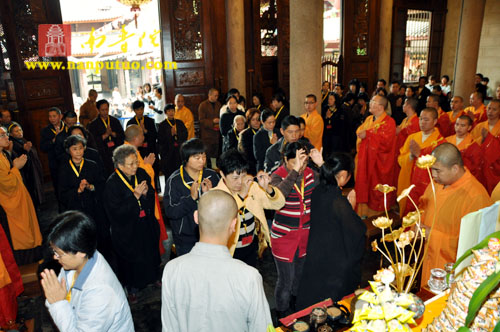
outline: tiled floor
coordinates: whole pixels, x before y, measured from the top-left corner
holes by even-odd
[[[136,331],[146,331],[150,332],[161,331],[161,319],[160,315],[161,305],[161,290],[151,285],[140,291],[138,298],[138,303],[131,306]],[[53,331],[57,331],[44,305],[44,300],[42,296],[31,298],[21,296],[19,299],[19,309],[18,318],[27,320],[35,317],[35,322],[36,330],[46,332]],[[271,253],[268,249],[264,254],[263,259],[258,262],[258,269],[263,277],[264,288],[272,313],[275,306],[274,295],[274,287],[277,277],[275,266]],[[50,231],[50,226],[52,218],[57,212],[57,205],[53,194],[48,186],[47,193],[47,202],[42,205],[39,212],[40,226],[44,236]],[[367,285],[367,280],[371,280],[380,263],[380,255],[367,249],[363,264],[362,288]],[[52,262],[53,266],[57,268],[57,263]],[[50,262],[50,255],[45,259]],[[164,182],[162,178],[162,188]]]

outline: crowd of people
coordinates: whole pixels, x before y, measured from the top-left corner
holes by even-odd
[[[279,90],[268,104],[258,92],[252,96],[250,108],[237,89],[230,89],[222,102],[218,90],[212,88],[195,113],[186,106],[183,94],[164,106],[161,87],[143,86],[132,105],[135,116],[127,122],[125,131],[117,118],[110,114],[110,101],[97,99],[97,92],[91,89],[78,114],[55,107],[48,109],[48,124],[41,132],[40,150],[46,154],[60,214],[51,227],[45,242],[64,269],[59,274],[47,269],[40,276],[50,314],[61,331],[93,329],[129,331],[134,330],[128,302],[136,303],[138,291],[150,284],[162,289],[162,323],[165,331],[194,330],[209,326],[216,330],[222,324],[251,331],[263,330],[272,322],[261,277],[255,268],[266,247],[272,251],[278,276],[275,288],[276,316],[280,318],[330,297],[336,301],[355,290],[360,282],[366,230],[364,219],[382,214],[388,207],[402,218],[419,204],[424,211],[423,222],[428,227],[433,213],[438,217],[423,270],[423,281],[427,280],[430,269],[455,260],[460,218],[492,203],[500,177],[500,88],[491,99],[480,81],[470,94],[470,107],[465,107],[465,96],[453,95],[446,74],[439,85],[433,77],[421,77],[416,88],[393,81],[387,94],[385,80],[379,80],[371,97],[365,84],[353,79],[347,89],[324,81],[320,95],[310,94],[304,97],[304,113],[299,117],[290,114],[288,98]],[[36,148],[24,138],[21,125],[12,121],[9,111],[2,110],[0,133],[0,202],[8,220],[0,236],[9,240],[17,265],[38,261],[41,257],[42,239],[35,210],[43,200],[43,172]],[[437,158],[431,173],[436,184],[437,206],[433,206],[429,174],[415,165],[418,158],[431,153]],[[0,287],[11,287],[9,293],[0,293],[0,304],[20,294],[14,276],[11,283],[0,283]],[[161,278],[160,258],[173,244],[178,258],[168,262]],[[0,315],[0,327],[15,319],[15,309]],[[374,189],[378,183],[395,187],[388,195]],[[6,271],[15,276],[16,264],[3,264]],[[396,203],[396,196],[410,188],[407,197]],[[166,178],[163,192],[159,179],[161,174]],[[2,256],[11,249],[2,242]],[[166,225],[173,231],[168,240]]]

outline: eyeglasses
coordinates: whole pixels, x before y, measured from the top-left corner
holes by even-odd
[[[62,252],[62,254],[60,254],[57,252],[56,251],[54,248],[50,248],[51,251],[53,255],[54,256],[58,259],[66,255],[66,253]]]
[[[1,133],[0,138],[8,138],[9,136],[9,134],[5,133],[3,134],[2,135]]]

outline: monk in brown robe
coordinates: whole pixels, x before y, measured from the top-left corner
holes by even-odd
[[[428,228],[432,226],[435,213],[435,221],[431,231],[426,232],[426,237],[430,244],[422,266],[422,284],[426,284],[430,276],[430,269],[435,268],[443,268],[446,263],[455,262],[459,237],[461,218],[470,213],[491,205],[492,201],[485,189],[464,166],[460,152],[453,144],[445,143],[436,148],[432,153],[436,160],[431,169],[433,179],[436,183],[436,204],[435,206],[431,185],[428,185],[424,194],[420,199],[419,208],[424,211],[423,216],[423,225]]]

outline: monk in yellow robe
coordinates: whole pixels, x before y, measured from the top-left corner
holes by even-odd
[[[436,109],[438,112],[438,118],[437,122],[436,127],[440,132],[443,137],[446,137],[452,135],[454,131],[449,117],[447,113],[445,113],[439,105],[439,96],[435,94],[431,94],[427,99],[426,107]]]
[[[447,114],[449,117],[452,127],[454,128],[456,122],[459,117],[465,114],[464,109],[464,102],[462,97],[460,96],[455,96],[451,99],[450,103],[451,111],[447,112]]]
[[[386,109],[389,102],[385,96],[376,95],[371,99],[369,111],[372,115],[368,116],[362,125],[357,129],[356,133],[358,138],[356,146],[357,152],[355,160],[355,188],[357,200],[357,213],[361,216],[365,216],[370,217],[379,214],[384,210],[384,194],[375,189],[377,184],[387,184],[391,186],[395,185],[394,173],[395,147],[396,142],[395,138],[396,126],[394,119],[386,114]],[[391,207],[395,202],[395,192],[390,192],[387,197],[387,208]]]
[[[0,204],[6,213],[14,251],[34,249],[42,244],[42,238],[35,209],[30,196],[24,184],[19,170],[26,164],[27,158],[25,154],[11,161],[7,155],[5,150],[9,148],[9,140],[5,128],[0,127]]]
[[[194,118],[193,114],[190,109],[185,106],[185,100],[183,94],[177,94],[175,98],[175,106],[176,104],[175,113],[175,119],[181,120],[184,124],[188,132],[187,140],[195,137]]]
[[[476,92],[471,93],[470,100],[470,107],[465,108],[464,112],[471,117],[474,121],[473,128],[478,124],[487,120],[486,113],[486,108],[483,102],[484,101],[484,97],[481,92]]]
[[[428,185],[424,194],[420,199],[419,208],[424,211],[422,223],[429,230],[433,223],[434,214],[436,214],[432,230],[425,233],[429,244],[427,254],[424,258],[422,269],[422,286],[428,283],[431,268],[443,268],[446,263],[456,261],[456,257],[460,228],[461,218],[470,213],[491,205],[492,201],[485,189],[469,171],[464,167],[460,152],[455,146],[449,143],[444,143],[436,148],[432,153],[437,160],[431,168],[432,175],[436,185],[436,204],[435,206],[431,185]]]
[[[160,245],[159,243],[160,256],[164,253],[165,249],[163,246],[163,241],[168,239],[168,238],[160,207],[159,200],[155,187],[155,173],[153,167],[156,158],[154,153],[151,153],[143,159],[138,150],[137,149],[136,155],[139,163],[138,167],[144,169],[149,176],[151,180],[151,185],[155,190],[155,216],[159,224],[160,228]],[[144,135],[141,127],[137,125],[129,125],[125,131],[125,140],[124,144],[132,145],[137,148],[143,145],[144,139]]]
[[[397,188],[398,196],[413,183],[416,187],[411,191],[410,196],[416,204],[430,182],[430,179],[426,170],[422,170],[416,166],[416,160],[421,156],[430,154],[435,147],[445,142],[439,131],[435,126],[437,122],[438,112],[433,108],[426,108],[421,111],[419,119],[420,131],[409,136],[402,147],[399,152],[398,161],[401,170],[399,174]],[[414,205],[405,198],[399,201],[400,215],[403,216],[415,209]]]
[[[305,98],[305,106],[306,112],[300,116],[305,119],[306,125],[305,131],[304,133],[304,137],[308,138],[311,144],[319,151],[321,151],[322,145],[322,139],[324,127],[324,123],[322,118],[320,114],[316,110],[317,103],[317,99],[315,95],[311,94]]]
[[[460,150],[465,167],[479,180],[481,157],[481,149],[470,133],[473,121],[468,115],[461,115],[455,123],[455,130],[456,134],[446,138],[446,141],[456,146]]]
[[[480,123],[472,130],[471,135],[481,147],[481,157],[480,176],[479,180],[485,187],[490,194],[496,185],[500,182],[500,156],[499,152],[500,148],[500,99],[494,99],[488,104],[487,113],[487,121]]]

